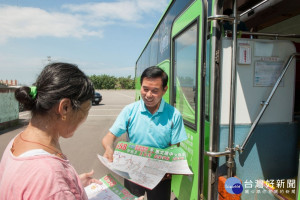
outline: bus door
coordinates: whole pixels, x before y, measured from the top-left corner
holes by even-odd
[[[205,37],[206,25],[206,5],[201,1],[195,1],[176,19],[172,27],[172,48],[171,87],[171,102],[182,114],[188,138],[187,140],[181,143],[181,147],[186,151],[189,166],[193,172],[192,176],[173,175],[172,182],[172,191],[178,199],[182,199],[186,200],[191,199],[203,199],[203,166],[204,138],[202,118],[202,94],[203,72],[202,68],[205,58],[204,58],[202,49],[205,49],[205,44],[202,43],[202,37]]]
[[[252,199],[259,194],[259,199],[272,199],[273,194],[268,192],[264,193],[268,183],[281,183],[286,185],[288,180],[290,182],[295,182],[297,174],[297,137],[298,139],[297,124],[293,120],[295,77],[295,60],[292,61],[271,100],[267,101],[271,92],[279,76],[282,72],[290,56],[297,52],[294,45],[291,41],[281,40],[251,39],[242,38],[237,40],[237,49],[236,68],[237,72],[235,110],[235,145],[243,145],[244,142],[256,121],[263,106],[268,103],[268,107],[263,114],[246,145],[241,147],[241,152],[237,152],[235,158],[235,173],[242,181],[245,187],[242,194],[242,199]],[[226,149],[228,144],[229,112],[230,77],[231,73],[229,66],[231,62],[231,49],[232,43],[231,38],[222,38],[221,63],[221,89],[220,130],[220,149]],[[228,173],[222,169],[226,169],[226,161],[223,156],[219,161],[219,176]]]
[[[236,193],[231,190],[232,194],[241,194],[241,199],[245,200],[250,199],[296,199],[298,174],[299,150],[299,115],[296,110],[299,105],[297,98],[297,84],[295,83],[296,67],[295,57],[300,55],[291,39],[284,34],[274,32],[281,29],[288,30],[291,24],[285,23],[275,24],[269,28],[272,32],[263,29],[258,32],[253,33],[242,31],[241,38],[237,39],[233,31],[224,37],[218,36],[214,45],[218,47],[214,52],[215,57],[211,57],[218,65],[210,74],[217,74],[215,83],[218,83],[217,96],[211,96],[211,102],[217,102],[218,109],[213,116],[217,116],[215,133],[218,135],[217,140],[213,140],[213,144],[216,148],[215,152],[207,152],[208,156],[216,157],[216,169],[211,177],[216,183],[211,192],[211,199],[220,199],[220,183],[223,183],[222,190],[229,193],[225,188],[223,181],[232,176],[228,172],[229,166],[233,175],[239,178],[243,188]],[[234,162],[228,162],[228,154],[230,148],[234,151]],[[233,121],[233,145],[229,145],[230,132],[230,126]],[[214,31],[221,30],[222,26],[213,25]],[[260,25],[262,20],[257,17],[255,21]],[[222,16],[224,21],[229,20],[228,16]],[[215,12],[215,18],[219,17],[219,12]],[[234,89],[235,96],[229,96]],[[298,14],[293,20],[300,18]],[[266,3],[264,9],[269,9]],[[236,77],[233,82],[233,72]],[[234,117],[230,118],[232,111]]]

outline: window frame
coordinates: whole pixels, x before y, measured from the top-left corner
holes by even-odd
[[[163,22],[169,14],[170,13],[172,9],[177,9],[175,8],[174,8],[178,0],[173,0],[169,6],[167,8],[159,21],[158,25],[157,25],[145,46],[144,47],[137,60],[135,64],[135,71],[136,77],[140,77],[142,72],[148,67],[151,67],[149,66],[142,66],[138,65],[139,61],[145,53],[147,47],[152,41],[153,38],[154,40],[155,35],[158,34],[158,39],[160,34],[159,32]],[[171,33],[173,24],[178,17],[183,13],[184,13],[187,8],[197,0],[188,0],[187,4],[184,6],[178,8],[181,8],[170,24],[170,32],[169,42],[168,49],[169,47],[168,55],[169,53],[168,59],[171,60],[172,50],[172,45],[171,47],[172,40]],[[159,57],[158,52],[159,54],[159,49],[156,53],[157,63],[154,65],[156,65],[164,61],[165,60],[160,60]],[[158,42],[158,45],[160,45],[160,42]],[[140,62],[141,64],[142,62],[142,61]],[[150,62],[152,65],[151,61]],[[138,72],[141,71],[140,73]]]
[[[199,101],[198,92],[199,87],[198,84],[199,76],[198,78],[199,68],[199,17],[198,17],[192,21],[176,34],[172,39],[172,51],[171,49],[172,57],[172,67],[171,65],[172,71],[172,81],[173,79],[172,87],[173,93],[171,97],[173,103],[176,102],[176,98],[175,77],[175,42],[177,38],[181,36],[193,26],[196,25],[196,77],[195,98],[195,123],[193,123],[185,119],[184,120],[184,116],[182,116],[184,124],[185,125],[190,128],[196,131],[197,131],[198,121],[198,105]],[[176,108],[175,104],[173,106]]]

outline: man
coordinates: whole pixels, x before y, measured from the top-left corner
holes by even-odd
[[[165,102],[162,98],[168,88],[167,84],[168,78],[167,74],[161,69],[158,67],[155,66],[147,68],[142,74],[141,79],[141,91],[142,100],[136,102],[126,106],[119,115],[107,134],[102,140],[102,144],[105,150],[104,156],[110,161],[113,162],[113,153],[114,151],[113,144],[117,137],[119,137],[127,131],[130,142],[141,145],[159,148],[165,148],[169,146],[178,144],[187,138],[183,122],[182,117],[178,110]],[[147,191],[147,200],[170,200],[171,188],[171,179],[169,175],[163,179],[153,190],[150,190],[135,184],[125,179],[124,184],[127,189],[133,194],[137,196],[143,196]]]

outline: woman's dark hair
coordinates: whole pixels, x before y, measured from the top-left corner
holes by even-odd
[[[38,114],[42,115],[46,113],[63,98],[70,98],[73,108],[74,109],[78,109],[82,103],[93,98],[94,92],[93,84],[85,74],[75,65],[67,63],[51,63],[45,67],[37,79],[36,83],[32,84],[36,87],[37,93],[34,99],[30,93],[31,88],[26,86],[19,88],[15,91],[15,96],[18,101],[23,104],[25,109],[31,110],[33,115]]]
[[[168,75],[160,68],[156,66],[153,66],[146,68],[143,72],[141,76],[140,82],[142,86],[143,79],[146,77],[147,78],[156,78],[160,77],[162,80],[163,85],[162,85],[164,89],[167,85],[168,81]]]

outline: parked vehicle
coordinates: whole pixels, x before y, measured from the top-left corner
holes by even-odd
[[[92,102],[94,104],[99,105],[99,104],[102,100],[102,96],[99,92],[95,92]]]

